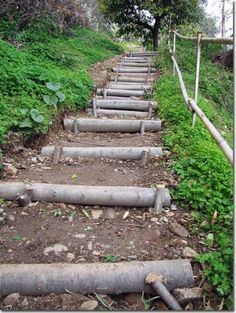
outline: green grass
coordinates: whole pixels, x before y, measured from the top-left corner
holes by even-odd
[[[0,73],[0,144],[4,141],[5,136],[9,130],[20,131],[27,135],[34,133],[47,133],[48,129],[58,112],[65,109],[76,110],[86,107],[92,91],[94,87],[89,72],[90,67],[97,62],[104,60],[122,52],[121,46],[112,42],[106,35],[96,33],[91,30],[78,28],[74,30],[73,35],[69,37],[62,34],[52,34],[48,32],[40,30],[36,27],[15,35],[13,44],[4,40],[0,39],[0,60],[1,64]],[[59,105],[57,109],[52,106],[45,105],[42,96],[50,93],[46,87],[46,82],[60,83],[61,87],[60,91],[64,93],[66,97],[65,101]],[[41,123],[33,122],[32,127],[24,128],[19,128],[19,123],[22,118],[22,109],[26,108],[31,109],[37,109],[44,119]],[[0,34],[4,39],[10,31],[6,29],[6,23],[0,26]]]
[[[211,284],[215,287],[219,295],[226,298],[226,304],[228,308],[232,306],[233,270],[233,244],[232,240],[233,198],[233,174],[231,166],[218,146],[202,123],[197,119],[196,127],[192,128],[192,115],[187,108],[182,96],[178,78],[171,73],[172,67],[165,44],[160,50],[160,56],[157,62],[162,73],[161,77],[157,83],[155,96],[158,102],[158,116],[164,120],[165,126],[164,144],[172,151],[170,170],[178,175],[179,183],[176,189],[172,190],[172,196],[174,200],[192,211],[196,223],[192,228],[192,232],[205,232],[206,239],[210,233],[213,238],[213,247],[216,251],[209,249],[209,253],[199,256],[198,260],[207,264],[206,276]],[[202,49],[200,88],[200,94],[199,105],[203,111],[218,129],[224,132],[224,136],[232,143],[232,129],[233,125],[232,116],[232,74],[212,63],[210,59],[216,48],[208,46]],[[188,90],[191,97],[194,84],[195,50],[192,44],[183,41],[177,45],[177,58]],[[218,214],[217,222],[212,224],[212,217],[216,210]]]

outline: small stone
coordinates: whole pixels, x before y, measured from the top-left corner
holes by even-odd
[[[156,229],[155,232],[156,237],[160,237],[161,235],[161,233],[159,229]]]
[[[68,251],[68,248],[64,245],[60,244],[56,244],[52,246],[50,246],[45,248],[43,253],[46,257],[50,252],[52,252],[57,255],[58,255],[62,252],[64,252]]]
[[[14,222],[15,221],[15,217],[12,215],[8,215],[7,218],[10,222]]]
[[[197,300],[201,299],[203,296],[203,292],[202,288],[196,287],[192,288],[178,288],[173,291],[173,294],[176,299],[179,303],[185,303],[190,301]]]
[[[21,304],[23,307],[28,306],[29,303],[26,297],[25,297],[22,302]]]
[[[38,160],[37,157],[32,157],[31,160],[33,163],[37,163]]]
[[[106,217],[110,219],[114,219],[116,216],[115,210],[113,209],[108,209],[106,213]]]
[[[95,310],[98,306],[98,302],[95,300],[88,300],[90,301],[86,301],[81,304],[79,308],[80,311],[86,310],[84,311],[90,311]]]
[[[89,242],[87,247],[89,248],[87,249],[91,251],[93,248],[93,242],[91,241]]]
[[[23,211],[19,214],[23,216],[28,216],[29,214]]]
[[[164,216],[163,215],[160,219],[160,222],[163,222],[168,223],[168,218]]]
[[[95,250],[91,253],[95,256],[100,256],[101,254],[101,252]]]
[[[197,256],[197,252],[191,248],[189,247],[185,247],[183,250],[183,255],[184,257],[195,258]]]
[[[151,218],[151,221],[155,223],[158,222],[158,218],[154,217],[155,218]]]
[[[168,212],[166,213],[168,217],[172,217],[176,214],[173,212]]]
[[[75,259],[75,255],[72,253],[68,253],[66,257],[69,262],[73,261]]]
[[[10,176],[15,177],[17,173],[17,169],[11,164],[4,164],[4,171],[6,175]]]
[[[171,206],[171,210],[174,211],[178,210],[177,209],[177,208],[173,203]]]
[[[91,214],[93,219],[99,219],[103,213],[103,210],[92,209]]]
[[[82,239],[86,237],[86,234],[76,234],[72,236],[77,239]]]
[[[174,222],[169,224],[169,230],[173,233],[179,236],[180,237],[189,237],[189,233],[186,228],[179,224],[180,223]]]
[[[67,207],[65,203],[59,203],[58,206],[60,208],[63,210],[66,210]]]
[[[4,217],[0,217],[0,224],[3,224],[5,222],[5,218]]]
[[[127,257],[129,260],[137,260],[137,256],[135,255],[131,255]]]
[[[9,295],[3,300],[5,301],[3,301],[5,306],[13,306],[18,302],[20,298],[20,294],[18,293],[13,293]]]
[[[1,215],[4,211],[4,209],[2,208],[0,208],[0,213]]]

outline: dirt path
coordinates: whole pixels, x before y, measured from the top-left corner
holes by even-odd
[[[81,206],[61,203],[34,202],[25,207],[19,207],[16,203],[6,202],[2,206],[1,216],[0,263],[42,263],[65,262],[79,263],[84,262],[114,262],[121,261],[175,259],[186,257],[186,247],[198,252],[204,251],[204,247],[200,244],[197,236],[189,236],[187,229],[193,221],[189,213],[180,209],[173,203],[170,208],[164,208],[163,212],[157,215],[150,213],[147,209]],[[177,181],[168,170],[168,159],[166,154],[161,157],[152,157],[145,166],[141,165],[139,160],[125,160],[82,158],[75,159],[68,157],[57,165],[52,164],[52,157],[45,157],[41,155],[39,146],[38,150],[23,148],[21,152],[14,155],[6,155],[4,161],[14,165],[17,169],[16,176],[5,175],[4,181],[14,181],[53,183],[71,185],[86,185],[154,187],[160,184],[169,187],[176,187]],[[143,146],[162,147],[161,137],[162,132],[140,134],[118,133],[78,133],[66,132],[62,128],[54,132],[50,132],[43,145],[93,147],[103,146],[124,147],[134,146],[139,147]],[[26,297],[22,296],[9,308],[23,310],[78,310],[83,302],[93,300],[98,302],[96,309],[100,310],[104,309],[104,304],[93,295],[87,296],[65,294],[63,295],[52,295],[41,297]],[[140,294],[136,294],[116,296],[102,296],[111,309],[141,310],[149,307]],[[96,72],[100,67],[101,79],[95,81],[97,86],[104,86],[108,71],[103,69],[116,64],[119,58],[97,65]],[[160,299],[155,299],[150,306],[160,310],[168,309]],[[192,263],[197,283],[201,278],[201,271],[196,263]],[[181,224],[187,234],[178,233],[178,228]],[[0,308],[7,308],[4,299],[0,303]],[[195,302],[194,306],[200,309],[199,303]],[[79,118],[85,114],[78,113]],[[59,250],[55,250],[56,245]]]

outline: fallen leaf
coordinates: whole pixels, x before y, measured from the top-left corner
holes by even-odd
[[[90,218],[89,213],[84,209],[82,209],[82,213],[88,218]]]
[[[123,219],[126,219],[129,215],[129,211],[126,211],[123,216]]]

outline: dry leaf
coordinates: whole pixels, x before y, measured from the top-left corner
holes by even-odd
[[[123,216],[123,219],[126,219],[129,215],[129,211],[126,211]]]

